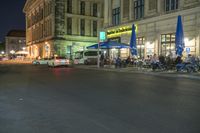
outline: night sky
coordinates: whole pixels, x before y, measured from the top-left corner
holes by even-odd
[[[25,4],[26,0],[1,0],[0,9],[0,14],[1,18],[0,23],[0,41],[3,41],[5,39],[5,35],[7,34],[9,30],[14,29],[24,29],[25,31],[25,16],[23,12],[23,8]]]

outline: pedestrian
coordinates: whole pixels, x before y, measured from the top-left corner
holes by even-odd
[[[105,58],[104,60],[104,54],[101,54],[100,59],[100,66],[103,67],[104,67],[104,62]]]

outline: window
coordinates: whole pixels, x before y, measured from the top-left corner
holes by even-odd
[[[135,19],[139,19],[144,17],[144,0],[136,0],[134,3],[134,10],[135,16],[134,14]]]
[[[81,15],[85,15],[85,2],[83,1],[81,1],[80,12]]]
[[[143,58],[144,57],[145,49],[145,38],[143,37],[138,37],[136,41],[137,41],[137,50],[139,58]]]
[[[84,56],[98,56],[98,51],[88,51],[84,53]]]
[[[81,36],[83,36],[85,35],[85,20],[83,19],[81,19],[80,28],[81,34],[80,32]]]
[[[165,11],[170,11],[178,9],[178,0],[165,0]]]
[[[113,17],[113,25],[117,25],[120,24],[120,7],[113,9],[112,15]]]
[[[93,16],[96,17],[97,17],[97,4],[95,2],[93,5]]]
[[[93,21],[93,36],[96,37],[97,37],[97,21]]]
[[[72,13],[72,0],[67,0],[67,13]]]
[[[166,56],[173,52],[175,52],[175,34],[173,33],[169,34],[162,34],[161,37],[161,54]]]
[[[67,18],[67,34],[70,35],[72,34],[72,18]]]
[[[153,10],[157,9],[157,0],[149,0],[149,10]]]

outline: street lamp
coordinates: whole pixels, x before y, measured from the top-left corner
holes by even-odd
[[[13,54],[16,52],[13,50],[11,50],[10,53]]]

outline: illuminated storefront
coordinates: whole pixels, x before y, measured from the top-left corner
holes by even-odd
[[[118,0],[113,1],[109,0],[105,0],[104,2],[109,5],[105,5],[105,14],[104,19],[105,30],[107,33],[107,38],[110,40],[116,40],[116,37],[122,43],[130,44],[131,30],[132,24],[136,24],[136,32],[138,53],[138,57],[147,57],[147,55],[151,55],[155,54],[160,55],[160,54],[165,55],[173,54],[173,56],[176,56],[175,49],[175,36],[177,20],[178,15],[182,15],[182,20],[185,39],[185,49],[183,53],[184,56],[187,56],[187,54],[191,54],[196,56],[200,55],[200,10],[200,1],[198,2],[191,1],[190,3],[183,1],[176,2],[176,1],[171,1],[167,7],[166,7],[161,3],[165,3],[165,0],[154,1],[142,3],[144,2],[141,0],[128,1]],[[120,10],[119,14],[120,18],[117,21],[121,22],[119,24],[113,23],[112,11],[119,8]],[[174,2],[175,2],[177,8],[173,8]],[[138,10],[142,10],[142,12],[138,12]],[[138,6],[133,6],[136,4]],[[140,3],[140,5],[137,4]]]

